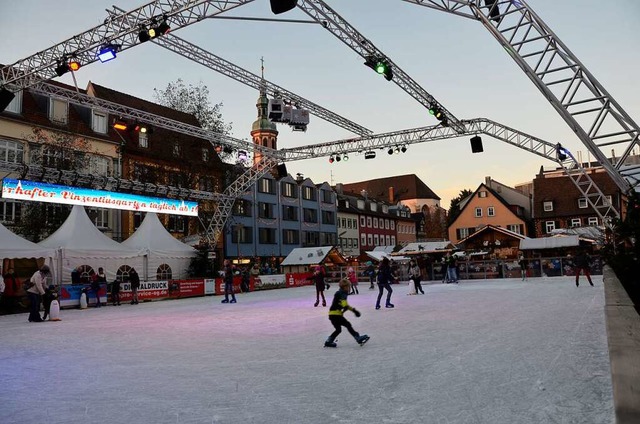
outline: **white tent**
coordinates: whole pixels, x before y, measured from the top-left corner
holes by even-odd
[[[574,247],[580,244],[578,235],[569,235],[567,236],[559,236],[540,238],[531,238],[520,240],[520,250],[551,249],[565,247]]]
[[[142,269],[144,252],[132,249],[128,249],[101,233],[90,220],[82,206],[75,205],[69,216],[57,231],[47,238],[39,243],[40,247],[55,249],[58,274],[64,283],[70,281],[70,272],[79,265],[88,265],[97,271],[98,267],[103,267],[109,280],[114,279],[119,268],[124,265],[138,269]]]
[[[195,249],[190,246],[175,239],[165,228],[159,220],[155,213],[147,213],[141,225],[128,239],[121,243],[124,248],[132,250],[142,251],[146,253],[147,260],[145,265],[147,279],[153,279],[159,275],[161,269],[167,271],[166,265],[170,268],[172,278],[185,278],[191,260],[197,253]]]
[[[15,234],[1,224],[0,225],[0,265],[3,259],[26,258],[46,258],[50,259],[54,257],[54,250],[49,248],[44,247],[25,239]]]

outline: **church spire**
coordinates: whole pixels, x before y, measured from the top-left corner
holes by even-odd
[[[266,91],[266,83],[264,77],[264,58],[261,56],[261,75],[260,94],[256,104],[258,112],[257,118],[254,122],[252,126],[251,134],[254,144],[260,145],[276,149],[278,132],[274,123],[269,120],[268,113],[268,108],[269,102]],[[254,154],[254,163],[260,160],[261,156],[258,154]]]

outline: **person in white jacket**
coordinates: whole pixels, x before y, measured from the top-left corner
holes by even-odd
[[[39,270],[34,273],[30,280],[33,285],[27,290],[30,303],[30,309],[29,322],[42,322],[44,321],[40,315],[40,307],[42,296],[45,292],[44,288],[46,285],[47,278],[50,273],[50,269],[47,265],[43,265]]]

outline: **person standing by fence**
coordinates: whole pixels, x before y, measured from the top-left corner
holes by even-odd
[[[581,271],[583,272],[589,282],[591,286],[594,286],[590,276],[591,257],[583,250],[580,250],[576,256],[574,261],[575,267],[575,281],[576,287],[579,287],[579,278]]]
[[[528,261],[527,261],[522,253],[521,252],[518,259],[518,263],[520,267],[521,273],[522,281],[525,281],[527,276],[527,271]]]

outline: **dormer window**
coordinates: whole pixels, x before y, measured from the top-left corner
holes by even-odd
[[[92,111],[92,128],[94,132],[102,134],[107,134],[107,113]]]
[[[14,97],[7,107],[6,107],[4,111],[7,112],[16,114],[20,114],[22,111],[22,90],[19,90],[21,91],[16,92]]]
[[[53,122],[59,124],[68,124],[68,102],[58,99],[50,98],[49,107],[49,119]]]

